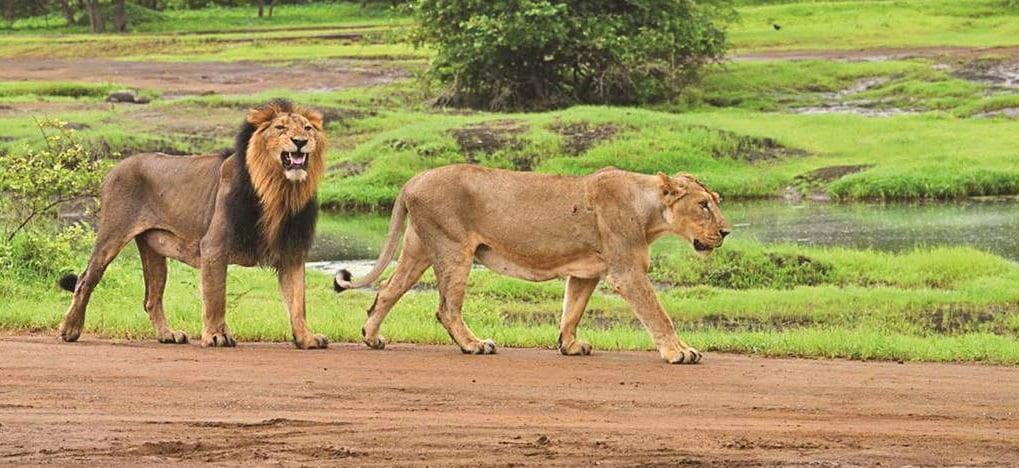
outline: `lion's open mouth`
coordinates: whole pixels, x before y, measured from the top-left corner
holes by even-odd
[[[287,152],[285,151],[281,153],[281,161],[285,170],[295,170],[299,169],[306,170],[308,159],[307,153],[295,152]]]
[[[712,249],[712,247],[711,247],[697,239],[694,239],[693,244],[694,249],[699,252],[704,252],[713,250]]]

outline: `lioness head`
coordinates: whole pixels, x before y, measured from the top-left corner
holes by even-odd
[[[681,173],[674,177],[670,177],[661,172],[657,172],[658,196],[665,207],[664,214],[665,220],[672,226],[672,230],[691,243],[693,247],[700,255],[705,256],[722,245],[724,238],[730,233],[731,227],[719,207],[720,198],[718,194],[712,191],[690,174]]]
[[[323,166],[322,152],[325,146],[322,115],[314,110],[293,105],[290,101],[278,100],[267,105],[249,110],[246,121],[257,128],[248,145],[248,158],[249,164],[257,165],[266,171],[274,168],[282,173],[286,179],[292,182],[305,182],[311,172],[317,180]]]

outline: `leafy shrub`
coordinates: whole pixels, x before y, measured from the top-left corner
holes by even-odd
[[[723,26],[736,15],[726,0],[689,1],[685,0],[513,0],[494,2],[483,0],[422,0],[413,7],[418,23],[413,36],[417,43],[433,46],[438,50],[430,72],[450,87],[441,102],[457,106],[483,107],[495,110],[527,108],[550,108],[576,103],[627,104],[659,101],[672,96],[695,77],[700,65],[722,57],[727,45]]]

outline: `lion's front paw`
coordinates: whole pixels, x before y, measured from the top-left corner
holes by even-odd
[[[701,360],[702,354],[697,350],[693,348],[684,348],[686,349],[668,352],[662,352],[663,357],[669,364],[696,364]]]
[[[363,341],[369,348],[379,350],[384,349],[387,343],[386,339],[382,335],[377,335],[373,338],[369,338],[367,337],[363,338]]]
[[[82,331],[82,324],[80,323],[75,324],[65,321],[60,324],[58,335],[64,342],[74,342],[78,340]]]
[[[587,342],[579,340],[575,340],[570,343],[559,347],[560,352],[564,355],[572,356],[579,355],[590,355],[592,352],[592,346]]]
[[[461,348],[461,351],[465,354],[496,354],[496,346],[495,341],[488,339],[477,342],[468,344],[467,346]]]
[[[203,334],[202,343],[202,347],[234,347],[237,343],[235,339],[228,333],[219,333],[215,334]]]
[[[295,337],[293,338],[292,342],[294,346],[300,349],[324,349],[328,347],[329,340],[323,335],[308,333],[300,340]]]
[[[165,344],[185,344],[189,342],[187,334],[183,331],[175,331],[168,334],[164,336],[157,337],[157,342]]]

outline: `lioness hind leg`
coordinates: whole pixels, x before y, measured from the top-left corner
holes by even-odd
[[[430,266],[430,262],[408,249],[409,245],[405,242],[403,251],[393,274],[380,288],[371,307],[367,312],[368,317],[362,329],[363,341],[372,349],[383,349],[386,344],[385,338],[379,334],[380,327],[386,316],[395,304],[420,278],[426,269]]]
[[[188,336],[182,331],[172,331],[168,325],[163,307],[163,296],[167,275],[167,266],[166,257],[161,255],[147,243],[143,234],[135,238],[140,255],[142,265],[145,287],[145,294],[144,307],[156,331],[158,342],[168,344],[183,344],[188,342]]]
[[[479,340],[463,321],[462,309],[468,275],[470,271],[472,257],[452,255],[448,256],[433,255],[433,264],[440,296],[440,300],[437,317],[454,341],[464,354],[496,354],[496,346],[491,339]]]
[[[579,278],[571,276],[567,278],[564,296],[563,313],[561,321],[559,338],[557,342],[557,347],[563,355],[591,355],[592,348],[590,344],[576,339],[576,329],[582,317],[590,297],[600,280],[599,278]]]

